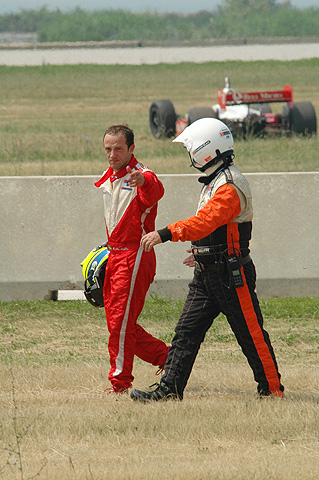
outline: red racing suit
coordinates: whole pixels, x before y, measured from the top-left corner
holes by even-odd
[[[134,378],[132,374],[134,355],[149,363],[159,366],[164,364],[167,358],[168,346],[162,341],[155,338],[144,330],[136,321],[142,310],[147,292],[155,276],[156,262],[154,250],[148,253],[144,252],[140,245],[140,241],[143,234],[154,230],[157,211],[157,203],[162,197],[164,193],[163,185],[152,171],[146,168],[132,155],[129,165],[132,170],[138,170],[143,174],[145,181],[142,187],[130,187],[128,183],[129,175],[125,168],[115,173],[111,167],[106,170],[101,179],[94,184],[103,190],[106,229],[108,241],[107,245],[110,252],[106,268],[103,292],[106,316],[109,333],[108,347],[111,367],[108,377],[116,391],[130,387]]]
[[[193,366],[195,359],[206,333],[219,313],[224,313],[251,367],[261,395],[273,394],[282,397],[284,388],[281,384],[276,359],[268,334],[263,326],[263,319],[255,289],[256,274],[254,265],[250,257],[249,243],[251,236],[253,211],[249,184],[246,179],[235,165],[231,164],[227,167],[215,172],[209,177],[203,177],[199,180],[204,183],[196,215],[184,220],[177,221],[158,231],[163,241],[191,241],[196,264],[194,275],[181,316],[175,329],[175,333],[165,367],[165,373],[160,382],[175,390],[181,398]],[[241,287],[233,281],[229,260],[234,254],[238,257],[242,279]]]

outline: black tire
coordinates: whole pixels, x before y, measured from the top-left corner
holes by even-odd
[[[290,108],[289,113],[290,127],[292,132],[298,134],[307,135],[311,135],[317,133],[317,120],[315,110],[311,102],[297,102]]]
[[[197,120],[203,118],[218,118],[218,112],[208,107],[195,107],[197,108],[192,108],[188,113],[188,125],[192,124],[193,123]]]
[[[288,105],[289,104],[284,104],[282,108],[282,113],[283,117],[289,118],[287,117],[289,117],[289,113],[290,109]]]
[[[176,128],[176,120],[177,118],[173,104],[170,100],[157,100],[152,103],[149,110],[149,122],[151,131],[154,137],[157,138],[165,137],[169,138],[175,136]]]
[[[267,103],[259,103],[255,104],[251,104],[250,107],[261,112],[262,114],[271,113],[272,113],[272,110],[269,104]]]

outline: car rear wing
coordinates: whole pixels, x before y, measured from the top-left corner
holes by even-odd
[[[292,87],[289,85],[285,85],[283,90],[279,91],[273,91],[257,92],[247,93],[235,92],[232,88],[218,89],[217,95],[218,103],[222,109],[226,109],[226,105],[248,104],[259,103],[292,102]]]

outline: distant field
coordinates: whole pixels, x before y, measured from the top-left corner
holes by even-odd
[[[155,140],[151,134],[148,123],[148,110],[152,100],[168,97],[174,104],[177,113],[184,115],[190,108],[198,106],[210,106],[215,103],[217,89],[224,86],[224,77],[229,75],[233,87],[237,90],[246,91],[280,89],[288,82],[294,89],[294,100],[299,101],[311,101],[319,117],[319,59],[298,61],[236,62],[214,62],[199,64],[186,63],[174,65],[136,66],[56,66],[44,65],[40,67],[0,67],[1,82],[0,99],[0,175],[74,175],[97,174],[104,170],[106,164],[102,144],[102,136],[107,126],[113,123],[126,122],[136,131],[136,154],[139,159],[159,173],[189,173],[188,160],[180,145],[172,144],[170,140]],[[275,171],[307,171],[318,170],[318,138],[276,138],[254,139],[247,141],[238,140],[235,145],[236,161],[244,172]],[[279,103],[275,108],[281,109]]]

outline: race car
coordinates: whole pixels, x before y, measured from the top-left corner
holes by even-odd
[[[155,138],[172,137],[178,135],[189,125],[200,118],[210,117],[219,119],[229,126],[233,136],[246,138],[250,135],[255,136],[263,136],[267,134],[291,134],[312,135],[317,133],[317,122],[316,113],[312,103],[308,101],[298,102],[293,102],[293,88],[289,85],[285,85],[282,91],[266,91],[246,93],[237,92],[231,88],[229,78],[225,77],[225,88],[217,90],[217,103],[210,107],[194,107],[183,117],[175,112],[174,104],[168,99],[154,101],[151,105],[149,111],[149,121],[151,131]],[[269,103],[284,103],[281,113],[273,113]]]

